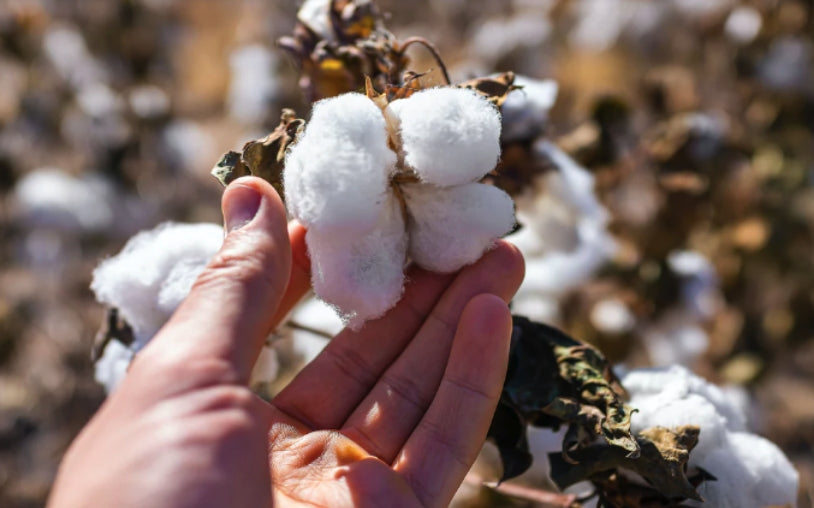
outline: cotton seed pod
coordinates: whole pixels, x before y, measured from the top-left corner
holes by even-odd
[[[389,177],[397,157],[387,146],[387,133],[384,118],[380,110],[371,100],[360,94],[347,94],[342,96],[321,101],[315,105],[311,119],[301,137],[288,154],[284,176],[287,202],[290,212],[310,230],[358,237],[369,231],[376,223],[382,212]]]
[[[454,186],[477,181],[494,168],[499,158],[501,122],[498,110],[488,100],[469,89],[435,88],[421,91],[407,98],[395,101],[388,106],[398,119],[401,140],[406,164],[413,169],[422,181],[440,186]]]

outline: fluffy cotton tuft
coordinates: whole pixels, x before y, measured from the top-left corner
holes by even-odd
[[[502,140],[507,141],[516,141],[526,139],[532,139],[541,133],[546,123],[549,111],[555,102],[558,91],[558,84],[552,80],[539,80],[517,75],[513,84],[523,87],[510,91],[501,107],[502,121]]]
[[[399,202],[390,195],[384,205],[384,212],[371,232],[362,238],[351,238],[328,231],[309,230],[306,239],[312,262],[312,282],[316,295],[334,307],[349,327],[357,329],[367,320],[379,317],[396,304],[401,297],[404,280],[403,270],[407,245],[407,236]]]
[[[404,185],[403,190],[408,202],[410,244],[409,255],[418,265],[429,270],[443,273],[455,271],[478,260],[494,243],[495,239],[509,232],[515,224],[512,200],[506,193],[496,187],[475,183],[449,188],[440,188],[426,184]]]
[[[107,393],[113,392],[118,386],[126,374],[128,368],[135,354],[134,351],[117,340],[112,340],[106,346],[103,354],[96,362],[94,367],[95,373],[94,375],[96,382],[104,386]]]
[[[392,110],[399,119],[401,140],[406,162],[418,175],[422,181],[441,186],[459,185],[475,181],[494,168],[500,154],[500,142],[501,120],[497,108],[473,91],[465,89],[435,88],[421,91],[391,104]]]
[[[43,168],[28,174],[16,184],[14,193],[15,201],[15,210],[27,227],[50,227],[70,233],[90,233],[110,230],[114,221],[114,212],[112,203],[117,199],[113,188],[106,180],[91,177],[77,178],[57,169]]]
[[[384,111],[370,99],[360,94],[347,94],[317,103],[305,131],[287,156],[284,183],[289,211],[308,228],[306,240],[312,261],[312,283],[317,297],[330,304],[350,327],[358,328],[366,321],[382,315],[400,300],[404,282],[403,267],[409,255],[418,265],[434,271],[451,272],[476,261],[495,240],[514,226],[513,202],[509,196],[495,187],[474,183],[494,167],[500,152],[500,118],[496,107],[472,91],[448,88],[426,90],[388,104]],[[411,168],[423,182],[410,184],[390,176],[397,171],[408,174]]]
[[[507,238],[517,244],[526,259],[526,275],[517,296],[517,302],[529,296],[542,295],[557,298],[587,280],[612,256],[616,249],[615,243],[607,230],[609,220],[607,212],[594,193],[594,177],[554,145],[548,142],[541,142],[535,147],[537,155],[553,162],[557,169],[545,175],[542,181],[544,191],[536,193],[533,201],[518,201],[518,220],[524,227],[516,234]]]
[[[707,503],[696,503],[695,506],[714,506],[724,508],[764,508],[770,506],[795,506],[799,480],[798,473],[776,445],[757,435],[745,432],[732,432],[727,437],[725,444],[712,451],[704,461],[703,468],[717,477],[715,481],[705,482],[699,486],[698,491]]]
[[[683,367],[675,366],[669,368],[633,370],[620,379],[631,396],[629,405],[638,410],[631,419],[631,430],[636,433],[653,426],[674,427],[690,424],[700,426],[699,443],[690,453],[689,468],[703,468],[718,479],[703,483],[698,490],[706,503],[691,503],[690,506],[712,506],[724,508],[760,508],[771,505],[795,505],[799,476],[788,460],[776,446],[762,437],[746,432],[746,419],[741,407],[731,401],[722,389],[696,376]]]
[[[118,308],[121,316],[132,327],[136,341],[133,347],[136,351],[142,348],[163,325],[187,295],[196,278],[220,247],[224,237],[222,227],[215,224],[187,224],[165,223],[152,230],[139,233],[128,241],[121,253],[102,262],[94,272],[91,287],[99,301],[111,307]]]
[[[303,134],[287,156],[284,177],[287,203],[292,214],[310,230],[357,237],[370,231],[382,213],[389,176],[397,157],[387,146],[387,130],[382,112],[371,100],[361,94],[346,94],[315,103],[311,119]]]

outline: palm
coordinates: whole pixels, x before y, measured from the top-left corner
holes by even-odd
[[[276,504],[291,502],[333,506],[440,506],[448,503],[478,452],[500,392],[507,354],[510,317],[505,305],[522,278],[522,262],[515,250],[504,244],[455,277],[413,270],[402,302],[384,318],[368,324],[360,333],[344,331],[272,402],[271,453],[270,464]]]

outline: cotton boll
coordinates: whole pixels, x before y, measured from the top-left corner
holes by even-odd
[[[558,170],[543,176],[541,189],[534,194],[535,198],[518,201],[518,217],[524,226],[518,233],[509,237],[508,241],[518,240],[517,244],[526,259],[526,276],[518,292],[518,296],[537,294],[559,296],[590,279],[598,268],[602,266],[616,251],[616,244],[607,230],[608,213],[594,194],[594,177],[554,145],[545,141],[535,145],[535,153],[553,162]]]
[[[401,105],[393,110],[399,116],[401,140],[406,162],[418,175],[422,181],[440,186],[454,186],[476,181],[495,167],[500,153],[500,140],[501,120],[497,109],[484,98],[469,89],[436,88],[421,91],[403,100]]]
[[[584,0],[576,4],[578,22],[569,35],[569,39],[572,44],[582,49],[595,52],[605,51],[613,46],[628,24],[633,13],[631,5],[604,0]]]
[[[547,252],[543,255],[526,257],[526,275],[517,295],[540,293],[551,295],[561,295],[590,279],[596,271],[603,265],[616,249],[616,245],[610,236],[600,224],[582,223],[577,230],[579,242],[575,250]]]
[[[232,116],[242,122],[250,124],[259,124],[267,117],[272,101],[278,96],[280,87],[275,76],[276,56],[265,46],[258,44],[250,44],[233,51],[229,57],[231,72],[229,95],[229,109]]]
[[[656,366],[678,365],[691,366],[709,348],[709,338],[706,331],[694,321],[693,316],[687,316],[685,312],[677,311],[669,314],[643,331],[643,338],[652,364]]]
[[[628,405],[640,411],[631,418],[631,429],[637,433],[649,428],[657,426],[671,428],[676,428],[685,425],[696,425],[700,427],[699,441],[691,456],[692,463],[697,464],[727,436],[726,419],[718,413],[713,405],[701,395],[688,393],[679,398],[671,398],[665,394],[647,397],[632,397]]]
[[[76,89],[90,84],[102,82],[107,80],[105,69],[93,57],[88,50],[86,42],[81,33],[73,28],[66,26],[55,26],[44,33],[42,41],[44,53],[55,68],[62,79]]]
[[[116,198],[115,193],[110,183],[101,178],[93,177],[77,178],[57,169],[43,168],[28,174],[16,184],[14,193],[15,201],[15,211],[26,227],[47,227],[70,233],[89,233],[106,231],[112,227],[114,216],[112,205]]]
[[[546,183],[551,188],[551,192],[559,194],[584,216],[590,217],[596,220],[606,222],[608,218],[608,213],[602,205],[594,192],[595,184],[595,179],[591,173],[577,163],[557,146],[548,141],[543,141],[535,145],[535,151],[541,155],[551,160],[558,170],[556,178],[552,176]]]
[[[558,84],[552,80],[537,80],[523,76],[516,76],[514,84],[523,88],[510,91],[501,107],[502,121],[502,139],[509,142],[526,139],[532,139],[541,133],[546,123],[549,111],[555,102],[558,90]]]
[[[218,144],[198,123],[188,120],[178,119],[167,125],[162,132],[162,142],[164,149],[171,160],[181,168],[191,173],[196,172],[203,167],[217,155],[212,148]]]
[[[341,96],[321,101],[315,105],[312,117],[300,139],[287,155],[284,176],[287,204],[292,214],[312,231],[357,237],[368,233],[378,220],[384,205],[389,176],[397,157],[387,146],[387,133],[382,112],[371,100],[359,94],[346,94]]]
[[[491,18],[478,26],[475,33],[471,36],[472,60],[477,61],[484,61],[487,67],[494,68],[494,64],[507,55],[526,49],[533,51],[545,42],[552,32],[552,25],[548,17],[529,9],[525,9],[512,17],[495,19]],[[539,7],[539,0],[537,0],[535,7]]]
[[[136,340],[133,348],[136,352],[143,347],[163,325],[187,295],[194,281],[224,241],[222,227],[214,224],[185,224],[165,223],[152,230],[143,232],[131,238],[119,254],[102,262],[94,272],[91,287],[100,302],[119,309],[120,315],[132,327]]]
[[[380,317],[397,303],[403,291],[405,255],[407,247],[407,237],[399,203],[394,197],[388,196],[378,222],[368,234],[360,238],[350,238],[330,231],[323,232],[313,229],[308,231],[306,238],[312,264],[312,281],[314,290],[318,297],[336,308],[339,314],[349,327],[357,329],[366,321]]]
[[[171,99],[164,90],[154,85],[140,85],[131,89],[128,96],[128,101],[130,108],[135,115],[141,119],[150,120],[158,119],[170,112],[171,104]]]
[[[506,193],[495,187],[477,183],[447,188],[440,188],[433,185],[419,184],[403,185],[403,191],[407,201],[409,220],[408,227],[410,238],[409,256],[420,266],[429,270],[443,273],[455,271],[478,260],[486,250],[494,244],[495,240],[510,231],[515,223],[513,201]]]
[[[635,317],[625,303],[618,299],[614,298],[606,298],[596,303],[593,307],[590,314],[590,319],[595,328],[605,333],[612,334],[623,334],[632,330],[636,323]]]
[[[732,10],[725,23],[724,31],[729,38],[735,42],[741,44],[748,44],[754,40],[760,32],[763,22],[761,14],[757,9],[749,6],[739,6]]]
[[[714,476],[717,480],[702,483],[697,490],[706,503],[692,503],[691,506],[713,506],[723,508],[763,508],[769,506],[795,506],[799,479],[799,475],[793,466],[778,447],[769,441],[759,436],[743,432],[734,432],[729,434],[725,442],[718,448],[709,454],[704,461],[703,468]]]
[[[727,429],[733,431],[741,431],[746,429],[746,416],[743,411],[742,403],[734,401],[719,387],[708,382],[681,366],[673,366],[664,368],[638,369],[624,375],[623,384],[632,396],[646,396],[659,395],[674,399],[683,397],[689,394],[698,394],[711,403],[717,412],[723,416],[726,422]]]
[[[689,468],[703,468],[718,479],[702,483],[698,490],[706,503],[691,502],[688,506],[712,506],[726,508],[760,508],[778,505],[794,505],[797,491],[798,475],[783,453],[773,444],[761,437],[745,432],[745,416],[739,404],[731,401],[723,390],[679,366],[657,369],[638,369],[625,374],[621,380],[631,397],[628,405],[638,410],[631,419],[631,430],[635,433],[653,426],[677,427],[688,424],[700,426],[699,442],[690,454]]]
[[[134,356],[134,352],[129,348],[117,340],[111,340],[105,348],[103,354],[94,365],[95,372],[94,377],[97,382],[105,387],[107,394],[112,393],[120,383],[126,374],[128,368]]]
[[[306,0],[300,8],[297,14],[297,19],[309,28],[323,40],[332,41],[336,39],[330,17],[331,0]]]
[[[620,380],[631,395],[629,405],[638,410],[631,419],[631,428],[634,433],[653,426],[677,427],[688,424],[700,426],[699,442],[690,454],[689,468],[703,468],[718,479],[702,483],[698,490],[706,503],[691,502],[688,506],[712,506],[726,508],[761,508],[771,505],[794,505],[797,489],[798,475],[787,459],[777,447],[761,437],[745,432],[745,416],[740,406],[729,399],[724,391],[679,366],[657,369],[638,369],[625,374]]]

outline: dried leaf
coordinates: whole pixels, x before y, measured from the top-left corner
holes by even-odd
[[[636,456],[639,447],[630,434],[630,408],[623,404],[614,389],[616,383],[605,360],[598,351],[571,338],[558,330],[543,324],[533,322],[521,316],[514,316],[514,327],[508,372],[498,410],[489,437],[494,439],[504,460],[504,480],[521,473],[531,464],[526,461],[525,424],[556,429],[563,425],[570,427],[563,446],[570,452],[579,450],[601,438],[610,447],[621,450],[624,456]],[[521,425],[511,425],[501,431],[496,422],[498,418],[503,422],[520,420]]]
[[[515,76],[513,72],[506,72],[496,77],[490,77],[478,78],[456,85],[460,88],[465,88],[473,90],[482,95],[499,107],[501,106],[510,92],[521,87],[515,86],[514,83]]]
[[[624,449],[601,442],[575,451],[570,454],[570,461],[560,454],[549,454],[552,480],[562,489],[589,478],[597,484],[602,492],[616,490],[615,483],[619,481],[618,471],[623,470],[635,472],[647,481],[652,490],[651,495],[663,501],[665,506],[673,506],[688,499],[702,501],[693,484],[687,476],[687,464],[690,452],[698,442],[699,428],[695,426],[684,426],[677,429],[658,427],[645,430],[635,437],[642,454],[638,457],[632,457],[624,453]]]
[[[281,122],[275,130],[264,138],[246,143],[241,154],[234,152],[227,152],[213,169],[212,174],[225,186],[235,179],[243,176],[252,175],[262,178],[272,184],[279,194],[284,198],[282,173],[284,165],[286,151],[291,144],[296,141],[297,137],[304,127],[304,120],[297,118],[295,111],[288,109],[284,109],[281,116]]]
[[[234,180],[240,177],[252,174],[242,161],[240,153],[232,151],[225,153],[211,171],[211,174],[225,187]]]

